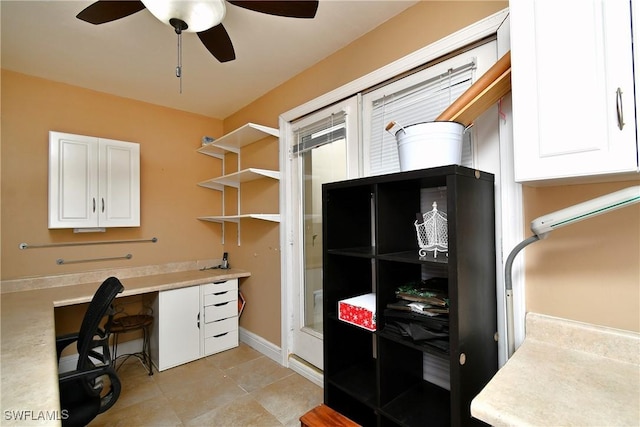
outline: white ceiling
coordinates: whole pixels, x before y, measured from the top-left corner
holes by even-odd
[[[317,15],[313,20],[276,17],[247,10],[227,3],[227,13],[223,23],[234,45],[237,60],[220,64],[206,49],[194,33],[183,33],[182,92],[174,70],[177,64],[177,37],[172,28],[160,22],[146,9],[125,18],[97,26],[78,20],[75,16],[93,1],[61,1],[1,0],[1,62],[2,68],[129,98],[222,119],[227,117],[267,92],[346,45],[417,2],[400,0],[320,0]]]

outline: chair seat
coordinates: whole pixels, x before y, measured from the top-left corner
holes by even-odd
[[[153,316],[141,314],[135,315],[129,315],[120,317],[114,319],[111,328],[111,333],[122,333],[144,328],[150,326],[153,322]]]

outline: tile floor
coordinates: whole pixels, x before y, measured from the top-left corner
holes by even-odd
[[[113,407],[96,418],[89,426],[200,426],[215,427],[250,426],[263,427],[300,426],[299,417],[323,401],[323,389],[289,369],[282,366],[241,342],[239,347],[161,372],[154,371],[154,375],[150,376],[136,357],[128,359],[118,371],[122,386],[121,396]]]

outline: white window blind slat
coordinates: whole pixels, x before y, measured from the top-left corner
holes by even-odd
[[[474,61],[442,74],[389,94],[382,94],[375,99],[371,100],[370,129],[364,131],[370,132],[369,139],[370,146],[369,151],[370,175],[376,175],[396,172],[400,170],[396,138],[384,129],[389,122],[394,121],[403,126],[432,121],[471,86],[475,65]],[[463,164],[471,164],[470,137],[468,132],[465,136],[463,152]]]
[[[342,139],[346,138],[346,120],[347,116],[346,112],[342,111],[341,112],[332,114],[329,116],[306,126],[294,130],[294,145],[291,152],[295,155],[299,155],[307,151],[320,146],[326,144]]]

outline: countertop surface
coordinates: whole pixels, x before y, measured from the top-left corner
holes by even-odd
[[[472,402],[471,415],[493,426],[519,425],[528,426],[640,426],[640,334],[536,314],[528,313],[526,321],[526,337],[520,347]]]
[[[55,326],[54,307],[66,306],[90,301],[101,282],[87,283],[49,288],[19,291],[0,294],[1,310],[0,314],[1,338],[0,360],[1,366],[1,384],[0,395],[2,411],[0,425],[60,425],[60,413],[58,389],[58,368],[55,341]],[[125,289],[118,297],[134,295],[209,283],[223,280],[250,276],[249,272],[237,269],[222,270],[218,269],[173,272],[120,279]]]

